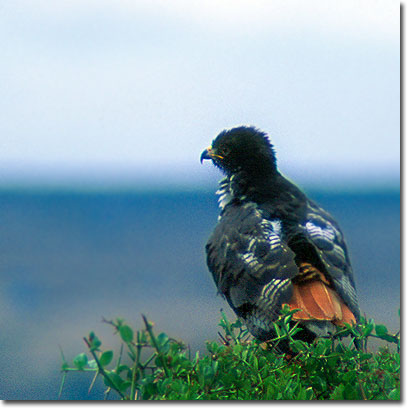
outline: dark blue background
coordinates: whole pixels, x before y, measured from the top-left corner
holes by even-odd
[[[68,358],[86,350],[81,338],[93,329],[105,343],[104,348],[113,348],[118,345],[111,329],[100,322],[102,316],[111,319],[121,316],[134,326],[142,327],[140,314],[145,313],[156,325],[157,331],[163,331],[190,344],[192,350],[203,349],[205,339],[216,339],[221,306],[234,318],[225,302],[219,297],[205,264],[204,245],[216,222],[218,211],[216,198],[213,192],[114,193],[29,192],[8,190],[0,192],[0,350],[0,399],[56,399],[60,380],[60,363],[59,344]],[[354,269],[362,312],[394,330],[399,328],[398,310],[400,302],[400,193],[387,191],[375,193],[350,193],[328,194],[317,192],[307,192],[337,219],[343,230],[348,244]],[[69,374],[62,399],[90,399],[100,397],[101,389],[87,395],[89,376]]]

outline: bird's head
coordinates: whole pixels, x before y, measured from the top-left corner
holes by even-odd
[[[204,159],[209,159],[227,175],[232,175],[241,172],[251,176],[264,176],[271,173],[276,172],[276,160],[272,145],[265,133],[252,126],[241,126],[222,131],[213,141],[211,146],[204,151],[201,156],[201,164]]]

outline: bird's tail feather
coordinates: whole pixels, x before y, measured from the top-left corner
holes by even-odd
[[[329,282],[321,272],[308,263],[301,265],[301,273],[300,277],[293,285],[293,294],[292,298],[288,304],[291,309],[302,309],[293,315],[293,320],[308,321],[328,321],[338,326],[343,326],[343,323],[356,323],[354,315],[331,286]]]

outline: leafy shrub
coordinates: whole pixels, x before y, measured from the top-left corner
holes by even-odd
[[[121,400],[400,400],[400,334],[390,334],[384,325],[375,325],[374,321],[362,318],[356,326],[346,326],[330,338],[320,338],[310,345],[294,338],[299,330],[291,320],[293,312],[286,306],[275,326],[276,336],[268,343],[262,343],[250,337],[239,320],[233,323],[229,322],[223,313],[220,325],[224,332],[219,334],[223,343],[206,342],[207,354],[201,357],[198,352],[192,357],[184,344],[169,337],[164,333],[155,334],[151,323],[143,315],[144,329],[135,331],[121,319],[106,322],[113,327],[121,340],[121,349],[114,365],[114,351],[102,349],[102,343],[92,331],[84,341],[88,349],[88,355],[81,353],[73,359],[73,365],[68,365],[63,354],[61,394],[67,372],[94,372],[91,389],[97,377],[101,377],[107,388],[102,398],[114,391]],[[380,339],[390,344],[379,349],[376,353],[367,351],[368,338]],[[295,354],[280,353],[277,348],[284,340]],[[340,339],[349,335],[348,341]]]

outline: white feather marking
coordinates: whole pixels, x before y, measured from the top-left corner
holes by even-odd
[[[273,279],[273,280],[266,284],[263,288],[261,294],[261,298],[267,300],[265,299],[270,299],[280,292],[282,288],[288,286],[290,282],[289,278],[284,280],[278,279]]]
[[[313,238],[322,238],[330,241],[334,241],[335,238],[335,234],[334,230],[331,226],[325,227],[327,228],[322,228],[316,225],[312,222],[308,221],[305,226],[308,233]]]
[[[267,221],[264,224],[266,228],[267,234],[267,238],[272,248],[274,248],[280,245],[281,241],[282,225],[280,221],[281,220]]]
[[[280,236],[282,231],[282,225],[280,220],[278,219],[271,221],[271,223],[270,223],[272,227],[273,231],[276,235]]]
[[[227,178],[225,178],[220,181],[220,186],[218,190],[216,192],[217,195],[219,195],[218,201],[219,207],[223,210],[228,203],[233,199],[233,195],[231,190],[230,187],[230,180]]]

